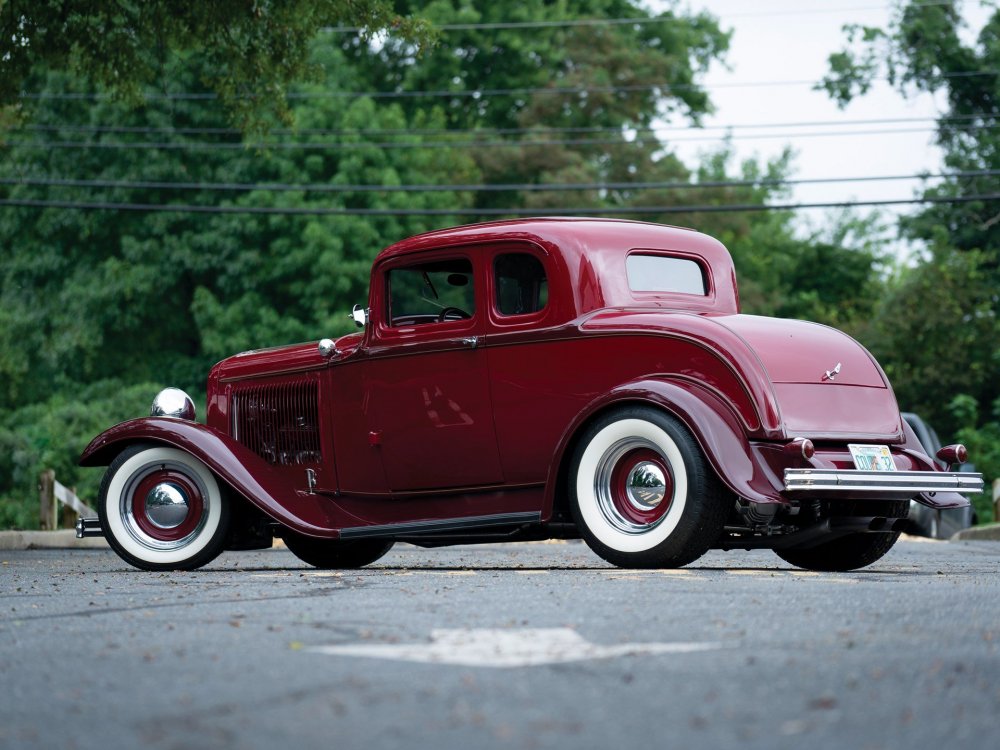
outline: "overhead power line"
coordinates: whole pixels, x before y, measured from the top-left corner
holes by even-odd
[[[37,200],[27,199],[1,199],[0,206],[28,208],[52,208],[117,211],[164,212],[195,214],[329,215],[390,216],[470,216],[474,217],[499,216],[608,216],[698,213],[726,213],[771,211],[775,210],[792,211],[805,209],[866,207],[939,203],[950,204],[1000,201],[1000,193],[951,197],[931,197],[889,200],[774,204],[701,205],[689,206],[636,206],[552,208],[538,209],[496,208],[408,209],[247,206],[211,206],[172,204],[149,204],[84,201]]]
[[[547,21],[452,23],[435,25],[434,29],[445,32],[471,30],[545,29],[554,28],[635,25],[643,25],[673,22],[684,19],[671,15],[655,17],[594,18],[553,20]],[[779,16],[783,18],[799,15],[840,14],[887,10],[888,6],[884,4],[852,7],[771,9],[752,11],[738,11],[725,13],[725,18],[742,17],[764,17]],[[360,33],[371,29],[357,26],[340,26],[323,29],[328,33]],[[947,0],[930,0],[916,5],[927,7],[950,5]]]
[[[818,81],[810,79],[796,80],[739,81],[699,84],[670,84],[666,83],[583,86],[560,86],[447,90],[377,91],[327,91],[291,92],[285,96],[290,100],[334,99],[343,98],[401,99],[412,98],[468,98],[479,99],[500,96],[518,96],[538,94],[555,95],[601,93],[670,92],[692,90],[699,91],[717,89],[751,88],[787,86],[815,86]],[[110,94],[87,92],[22,93],[21,98],[28,100],[80,100],[90,101],[110,99]],[[143,96],[146,101],[170,100],[175,101],[217,100],[217,95],[210,92],[172,92],[168,93],[150,93]],[[937,76],[944,79],[993,76],[998,74],[998,70],[977,70],[941,73]],[[872,80],[889,80],[884,77],[877,77]],[[241,98],[255,98],[254,94]]]
[[[716,130],[791,129],[805,127],[821,127],[898,124],[925,122],[945,123],[954,122],[968,122],[1000,117],[1000,112],[991,111],[972,115],[930,116],[750,123],[730,123],[695,125],[620,126],[616,127],[588,126],[496,128],[297,128],[277,128],[270,131],[272,135],[323,136],[397,136],[474,134],[485,135],[536,135],[559,134],[638,133],[701,132]],[[58,132],[100,134],[104,133],[125,134],[200,135],[241,136],[243,132],[236,128],[216,127],[175,127],[57,124],[31,124],[12,129],[16,132]]]
[[[460,184],[404,184],[396,185],[305,183],[223,183],[73,179],[46,177],[0,177],[0,185],[20,185],[38,187],[54,187],[232,192],[292,192],[337,193],[372,192],[381,193],[416,192],[556,192],[616,190],[629,191],[706,189],[749,187],[779,187],[799,185],[921,180],[926,179],[960,179],[993,176],[1000,176],[1000,170],[968,171],[915,174],[830,177],[824,178],[728,180],[632,182],[546,183]]]
[[[10,140],[6,144],[13,147],[32,149],[209,150],[283,150],[330,151],[367,149],[400,150],[539,147],[547,146],[616,146],[642,145],[664,146],[685,142],[714,142],[722,140],[743,141],[884,135],[934,132],[939,128],[929,127],[854,130],[818,131],[799,133],[773,133],[733,135],[713,135],[669,138],[662,140],[638,136],[632,140],[579,138],[557,139],[438,140],[409,142],[387,141],[325,142],[295,141],[279,141],[248,143],[236,142],[179,141],[175,142],[80,141]],[[965,126],[947,126],[940,130],[969,132],[1000,129],[1000,123]]]

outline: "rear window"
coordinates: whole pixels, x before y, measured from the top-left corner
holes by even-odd
[[[703,296],[707,296],[707,286],[702,267],[694,260],[663,255],[632,254],[626,258],[626,268],[630,290],[637,292],[660,292],[689,294]]]

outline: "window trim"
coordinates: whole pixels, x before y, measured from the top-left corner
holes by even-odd
[[[489,298],[487,308],[489,325],[495,333],[541,327],[555,314],[557,305],[553,295],[555,290],[553,286],[553,261],[551,255],[545,248],[530,240],[509,239],[502,242],[492,241],[484,244],[484,273],[488,282]],[[540,262],[545,273],[548,287],[548,299],[545,306],[536,312],[513,315],[505,315],[500,312],[496,303],[496,293],[495,260],[499,255],[522,253],[536,258]]]
[[[436,248],[396,257],[385,263],[378,270],[378,299],[372,298],[373,308],[377,303],[380,314],[376,324],[370,328],[375,338],[386,343],[407,339],[440,338],[452,338],[481,326],[483,298],[488,289],[483,278],[476,258],[463,247]],[[470,318],[451,321],[431,322],[415,325],[391,326],[391,292],[389,275],[391,271],[404,269],[425,264],[450,260],[464,260],[470,264],[473,289],[474,308]]]

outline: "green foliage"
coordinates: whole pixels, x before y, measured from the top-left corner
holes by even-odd
[[[988,416],[979,414],[979,404],[973,397],[962,394],[955,397],[949,405],[955,421],[962,426],[956,434],[955,440],[965,445],[975,460],[976,469],[992,480],[1000,477],[1000,398],[993,402],[991,412]],[[972,497],[980,522],[999,521],[994,515],[991,487],[992,482],[988,480],[986,490],[982,495]]]
[[[302,3],[256,3],[263,16],[247,15],[247,4],[227,2],[177,10],[176,22],[194,30],[189,43],[176,41],[177,25],[137,30],[137,42],[97,61],[98,43],[53,42],[33,25],[36,48],[18,51],[15,88],[45,94],[92,91],[94,83],[114,86],[119,98],[38,97],[19,115],[42,135],[12,132],[0,168],[0,177],[97,179],[125,183],[88,192],[71,185],[0,185],[2,198],[177,206],[177,211],[94,211],[77,208],[0,208],[0,526],[34,519],[36,474],[49,467],[92,500],[98,480],[74,467],[74,459],[92,436],[116,420],[142,415],[161,383],[200,393],[212,363],[241,350],[333,336],[353,329],[347,311],[368,299],[369,266],[379,249],[413,234],[462,222],[459,216],[309,214],[319,209],[530,209],[542,215],[553,208],[763,204],[782,194],[768,184],[690,190],[498,191],[332,192],[264,189],[268,183],[333,186],[360,185],[613,182],[620,183],[781,179],[789,173],[790,158],[736,165],[725,148],[693,171],[670,153],[670,144],[635,130],[674,110],[697,120],[711,105],[697,78],[727,50],[728,38],[712,17],[670,9],[652,24],[442,31],[439,45],[419,55],[413,37],[320,33],[309,41],[306,32],[332,18],[376,28],[393,14],[444,23],[534,21],[649,15],[632,0],[489,2],[482,0],[397,1],[388,8],[377,2],[318,2],[292,20]],[[813,318],[849,328],[875,308],[883,259],[863,239],[866,228],[846,215],[825,235],[799,236],[788,213],[761,213],[644,215],[649,220],[697,227],[726,241],[736,258],[746,311]],[[133,28],[138,6],[119,5],[110,21],[105,4],[76,2],[78,29]],[[357,91],[542,89],[558,90],[433,98],[373,98],[340,95]],[[271,121],[267,113],[290,116],[294,129],[245,141],[226,127]],[[288,208],[294,214],[196,213],[189,206]],[[220,92],[223,100],[169,99],[144,94],[203,91],[207,85]],[[188,190],[135,186],[138,181],[202,185]],[[467,148],[459,144],[477,136],[511,146]],[[564,139],[547,128],[603,128]],[[258,184],[252,191],[208,189],[208,184]],[[165,13],[163,2],[143,5],[152,21]],[[50,148],[49,142],[85,141],[89,148]],[[295,80],[290,110],[282,111],[286,85]],[[111,73],[136,60],[119,86]],[[260,100],[239,98],[246,91],[261,92]],[[386,140],[411,147],[384,148]],[[31,10],[37,20],[50,10]]]
[[[185,3],[157,0],[114,2],[98,0],[64,0],[58,3],[0,0],[0,107],[19,105],[25,83],[39,66],[70,71],[87,82],[109,89],[116,97],[135,105],[141,104],[147,86],[171,90],[168,60],[173,52],[192,52],[203,61],[200,85],[218,94],[233,121],[245,130],[266,130],[269,115],[288,123],[291,114],[285,97],[289,84],[319,73],[309,60],[309,46],[318,29],[342,24],[366,27],[368,34],[389,27],[409,40],[425,43],[431,38],[425,24],[394,15],[387,0],[219,0]]]
[[[931,420],[942,434],[957,434],[969,444],[971,458],[990,480],[999,477],[997,415],[979,413],[978,404],[997,404],[1000,397],[1000,353],[996,344],[1000,330],[1000,200],[986,198],[953,204],[933,204],[900,222],[903,236],[926,243],[930,250],[914,268],[901,270],[877,310],[870,330],[871,346],[887,370],[901,404]],[[938,141],[945,154],[945,167],[951,171],[1000,171],[1000,11],[995,2],[983,3],[992,12],[971,43],[963,25],[960,2],[928,3],[909,0],[896,4],[892,21],[887,29],[854,27],[849,30],[849,49],[832,56],[824,88],[842,104],[867,91],[873,79],[883,74],[902,91],[936,91],[948,104],[938,124]],[[949,178],[924,191],[931,198],[996,194],[998,188],[995,173],[975,177]]]
[[[730,250],[737,269],[742,307],[748,313],[816,321],[854,332],[870,317],[883,293],[886,258],[877,245],[877,237],[882,233],[876,219],[860,220],[848,212],[830,217],[831,225],[826,231],[803,235],[795,230],[790,212],[769,211],[758,213],[736,213],[691,217],[692,224],[720,239]],[[717,203],[761,205],[783,194],[772,187],[733,187],[711,191],[710,202]],[[750,160],[740,166],[738,177],[741,181],[762,181],[766,184],[787,178],[792,156],[787,154],[764,167]],[[732,153],[724,149],[711,156],[701,167],[697,178],[706,182],[730,179]]]
[[[39,475],[46,468],[54,469],[58,481],[69,487],[76,487],[78,495],[92,503],[97,494],[103,470],[82,468],[76,465],[81,450],[97,434],[111,425],[147,413],[153,397],[164,385],[153,383],[124,386],[118,381],[102,381],[78,388],[74,393],[58,393],[43,401],[29,405],[7,415],[0,427],[0,478],[9,477],[9,483],[0,494],[0,528],[38,528],[39,508],[37,486]]]
[[[980,403],[989,403],[996,386],[994,379],[998,365],[995,342],[998,330],[995,306],[996,287],[983,269],[981,253],[957,253],[950,248],[938,248],[930,259],[913,268],[903,269],[893,280],[878,308],[868,333],[870,346],[885,369],[895,389],[898,401],[909,410],[917,411],[943,434],[954,434],[961,428],[976,424],[957,421],[949,405],[953,394],[966,394]]]
[[[659,16],[663,22],[632,25],[561,26],[566,19],[652,17],[651,13],[633,0],[579,0],[573,3],[526,0],[518,3],[481,0],[396,0],[395,9],[401,16],[423,15],[434,24],[544,22],[554,25],[540,28],[478,28],[442,31],[436,45],[414,61],[412,43],[394,38],[376,50],[356,39],[343,39],[342,50],[362,78],[381,90],[482,91],[481,97],[455,96],[442,109],[448,128],[478,129],[485,140],[496,139],[500,128],[514,145],[473,150],[473,157],[485,183],[549,183],[685,179],[690,172],[674,159],[658,157],[664,144],[644,132],[629,139],[626,128],[647,126],[657,117],[677,110],[696,120],[711,108],[707,93],[698,85],[698,77],[728,49],[729,38],[710,15],[679,13],[675,5]],[[486,208],[525,207],[539,210],[578,205],[656,205],[659,197],[650,193],[613,192],[606,195],[514,191],[477,194],[474,206]],[[400,101],[411,116],[426,109],[427,101],[419,97]],[[547,128],[577,128],[576,133],[553,135]]]

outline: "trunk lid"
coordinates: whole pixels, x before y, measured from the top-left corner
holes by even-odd
[[[721,317],[714,319],[744,339],[759,357],[772,383],[827,384],[881,388],[889,387],[880,369],[866,349],[847,335],[833,328],[809,322],[743,315]]]
[[[829,327],[808,322],[743,315],[717,317],[713,320],[740,337],[755,354],[772,385],[786,435],[841,441],[851,439],[866,442],[898,443],[903,439],[900,418],[894,395],[881,369],[865,348],[844,333]]]

